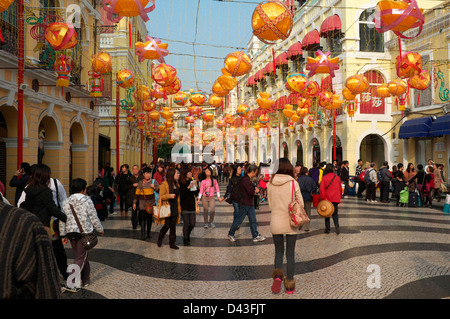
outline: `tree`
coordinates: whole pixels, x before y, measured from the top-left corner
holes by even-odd
[[[166,142],[162,142],[157,145],[158,157],[164,160],[165,161],[170,161],[171,157],[171,153],[173,146],[174,145],[170,145]]]

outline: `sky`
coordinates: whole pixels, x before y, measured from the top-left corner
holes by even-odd
[[[247,45],[252,36],[251,19],[254,9],[263,0],[234,0],[230,1],[208,0],[156,0],[156,9],[148,15],[150,19],[147,23],[148,34],[169,44],[169,56],[165,57],[166,63],[177,69],[177,75],[182,83],[182,90],[187,92],[191,89],[204,91],[208,94],[211,93],[213,83],[222,74],[221,70],[224,66],[224,60],[227,54],[236,51],[246,51]]]

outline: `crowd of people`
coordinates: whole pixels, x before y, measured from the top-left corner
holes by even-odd
[[[131,227],[136,230],[140,226],[141,240],[151,238],[152,223],[161,224],[156,245],[161,248],[165,237],[169,231],[169,248],[179,250],[176,241],[176,225],[182,221],[183,245],[191,246],[191,234],[197,223],[196,216],[202,211],[204,229],[215,229],[216,196],[219,202],[225,202],[233,207],[233,219],[228,232],[230,243],[237,240],[235,234],[247,216],[253,242],[262,242],[267,238],[259,233],[256,211],[261,203],[267,202],[270,210],[270,229],[275,249],[272,292],[279,293],[283,282],[287,293],[295,292],[294,266],[295,246],[299,228],[293,228],[289,221],[289,204],[297,199],[310,219],[315,198],[329,201],[334,206],[333,215],[324,219],[325,233],[330,234],[332,218],[336,234],[340,234],[338,208],[342,198],[348,198],[350,189],[355,189],[356,198],[364,198],[371,203],[376,201],[376,189],[380,188],[380,202],[388,203],[390,192],[400,206],[405,201],[401,198],[406,191],[409,206],[431,205],[435,196],[439,202],[442,194],[447,192],[443,165],[429,160],[426,166],[409,163],[406,168],[399,164],[390,169],[386,161],[377,171],[375,163],[366,163],[364,167],[362,160],[358,160],[354,182],[350,178],[348,161],[328,163],[324,162],[315,164],[309,169],[300,163],[293,165],[287,158],[280,158],[273,172],[269,164],[231,163],[227,164],[155,163],[143,166],[122,164],[117,175],[109,164],[100,169],[94,184],[88,186],[85,180],[77,178],[71,181],[69,198],[60,181],[51,177],[51,169],[46,165],[30,165],[24,162],[10,181],[10,186],[16,188],[14,207],[1,195],[5,188],[0,187],[1,204],[0,211],[10,211],[11,215],[29,212],[29,224],[36,228],[39,220],[48,239],[48,243],[38,242],[44,248],[39,250],[41,262],[57,267],[60,276],[65,280],[70,276],[64,246],[69,240],[75,257],[74,262],[80,269],[81,281],[75,285],[63,285],[61,291],[49,292],[47,287],[40,292],[36,282],[27,289],[0,290],[0,297],[49,297],[58,297],[60,292],[69,291],[76,292],[90,284],[90,272],[88,250],[83,244],[81,233],[104,233],[102,223],[110,214],[128,217],[131,208]],[[282,270],[284,255],[286,255],[287,267],[286,276]],[[221,194],[219,183],[227,185],[225,193]],[[310,229],[310,221],[301,228],[307,233]],[[171,211],[169,216],[160,217],[163,210]],[[55,278],[55,273],[51,272],[47,278]],[[14,270],[5,273],[13,277]],[[48,253],[50,243],[52,255]],[[0,228],[7,224],[4,220]],[[4,219],[4,212],[0,219]]]

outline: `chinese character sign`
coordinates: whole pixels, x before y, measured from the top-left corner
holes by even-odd
[[[377,96],[377,85],[374,85],[380,83],[380,84],[384,82],[383,78],[379,72],[373,70],[364,73],[364,76],[369,80],[370,86],[367,91],[360,94],[360,114],[385,114],[385,99]]]

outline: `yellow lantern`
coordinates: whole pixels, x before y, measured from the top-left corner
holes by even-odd
[[[332,92],[328,91],[324,91],[319,94],[319,99],[318,101],[319,105],[326,108],[327,107],[331,104],[333,96]]]
[[[225,123],[229,125],[233,124],[234,120],[234,119],[233,115],[227,114],[226,116],[225,114],[224,121],[227,122]]]
[[[262,114],[259,118],[258,120],[260,124],[262,124],[264,126],[269,122],[269,118],[266,114]]]
[[[256,101],[259,107],[263,109],[271,109],[273,104],[275,103],[275,101],[269,99],[271,95],[269,93],[265,92],[259,92],[259,94],[260,98],[257,98]]]
[[[92,68],[93,72],[98,72],[96,73],[104,74],[112,71],[112,57],[107,53],[102,51],[98,53],[93,55],[92,56]]]
[[[295,123],[296,123],[302,118],[294,112],[295,113],[291,116],[291,120]]]
[[[155,82],[163,87],[168,86],[174,82],[176,78],[177,72],[175,68],[171,66],[164,63],[161,63],[154,68],[152,77]]]
[[[223,105],[223,98],[219,96],[216,94],[212,94],[209,99],[208,104],[213,107],[216,108],[217,108]]]
[[[422,69],[423,63],[422,58],[420,54],[415,52],[405,52],[401,57],[397,56],[396,64],[396,68],[398,77],[403,78],[409,78],[420,73]]]
[[[45,38],[48,42],[51,48],[56,51],[68,49],[72,48],[77,44],[78,40],[78,36],[72,24],[68,23],[58,22],[54,22],[56,23],[52,23],[45,28]]]
[[[214,113],[209,111],[203,114],[203,120],[208,123],[208,122],[212,122],[214,118]]]
[[[342,92],[343,96],[344,97],[346,101],[350,101],[355,100],[356,96],[356,94],[353,94],[347,87],[345,88],[344,88]]]
[[[303,93],[306,89],[308,85],[308,79],[305,74],[301,73],[296,73],[292,74],[289,74],[287,77],[286,85],[292,90],[297,93]]]
[[[133,122],[134,120],[134,108],[130,108],[132,109],[127,109],[126,111],[127,115],[126,120],[128,122]]]
[[[386,98],[391,96],[391,93],[389,91],[388,83],[383,83],[378,86],[376,92],[377,90],[377,96],[381,98]]]
[[[297,114],[300,118],[304,118],[308,113],[308,109],[306,108],[298,108],[297,110]]]
[[[117,74],[116,81],[117,85],[118,85],[123,88],[130,88],[134,83],[134,79],[133,74],[130,70],[126,69],[121,69]]]
[[[221,85],[218,80],[216,80],[213,85],[212,90],[213,93],[220,97],[221,97],[225,96],[229,94],[229,90],[224,89]]]
[[[148,100],[150,96],[150,94],[148,86],[142,85],[138,85],[137,88],[136,95],[139,100],[142,101]]]
[[[135,42],[135,48],[136,48],[135,52],[138,57],[140,62],[144,61],[145,59],[152,60],[157,60],[162,63],[164,63],[164,56],[167,56],[169,52],[167,49],[169,44],[165,43],[161,43],[161,40],[157,39],[153,39],[151,36],[147,36],[146,39],[147,40],[145,43],[141,42]]]
[[[284,107],[284,109],[282,111],[284,115],[288,118],[291,118],[295,113],[296,112],[292,109],[293,107],[293,106],[289,104],[286,104]]]
[[[195,122],[196,118],[193,116],[186,116],[185,119],[185,121],[187,124],[191,124]]]
[[[339,70],[339,57],[330,58],[330,52],[324,53],[320,50],[317,50],[316,54],[316,58],[307,57],[307,61],[306,70],[309,70],[308,77],[311,77],[316,74],[330,74],[331,78],[335,76],[335,70]]]
[[[312,105],[312,100],[309,98],[300,97],[297,101],[297,104],[300,109],[309,109]]]
[[[222,68],[222,74],[224,75],[219,76],[217,80],[221,87],[225,90],[229,91],[233,89],[237,85],[238,81],[234,78],[231,75],[225,68]]]
[[[156,110],[152,110],[154,111],[149,112],[149,114],[148,114],[151,121],[158,121],[160,117],[160,113]]]
[[[244,104],[239,104],[236,111],[237,114],[242,117],[247,117],[248,111],[249,113],[249,109],[248,105]]]
[[[170,107],[162,107],[161,117],[162,117],[167,120],[173,117],[174,112],[172,112],[170,111]]]
[[[179,92],[181,88],[181,83],[178,77],[176,77],[174,81],[169,85],[165,87],[164,88],[164,89],[167,93],[169,95],[175,94]]]
[[[289,36],[292,30],[293,24],[293,16],[290,9],[282,2],[278,1],[264,1],[259,4],[253,12],[252,23],[253,34],[258,37],[258,39],[267,44],[272,44],[279,40],[286,40]]]
[[[206,101],[206,95],[204,92],[200,91],[195,91],[191,93],[190,98],[190,102],[194,105],[199,106],[204,105],[204,104]]]
[[[393,80],[388,83],[388,88],[390,93],[394,96],[399,96],[404,94],[405,93],[406,93],[408,87],[406,82],[403,80],[399,78]]]
[[[333,94],[332,96],[331,103],[329,103],[326,107],[326,109],[331,110],[339,109],[342,105],[343,104],[343,100],[340,99],[340,95],[336,94]]]
[[[422,70],[419,74],[415,75],[409,79],[410,86],[415,89],[421,90],[425,90],[426,89],[430,86],[431,82],[431,76],[428,70]]]
[[[422,30],[424,22],[423,9],[418,7],[416,0],[394,1],[379,1],[376,6],[375,25],[378,32],[382,33],[391,30],[397,35],[401,37],[407,38],[400,33],[408,30],[411,28],[419,27],[419,35]]]
[[[65,56],[61,54],[56,60],[54,66],[55,71],[58,75],[56,85],[58,87],[68,87],[69,85],[69,75],[73,67],[73,62],[70,56]]]
[[[180,91],[176,93],[173,99],[173,102],[178,105],[183,106],[185,105],[189,98],[189,94],[185,92],[181,91]]]
[[[145,100],[142,105],[143,106],[143,110],[146,112],[150,112],[156,109],[156,103],[152,100]]]
[[[170,133],[173,129],[172,128],[174,125],[173,119],[167,119],[166,122],[165,126],[168,128],[168,132]]]
[[[360,74],[356,74],[356,75],[351,76],[347,79],[345,83],[345,87],[349,89],[352,94],[355,95],[365,92],[369,89],[369,85],[370,85],[366,77]]]
[[[235,77],[240,76],[246,74],[251,71],[252,67],[252,61],[250,57],[242,51],[239,51],[228,54],[225,59],[225,67],[226,71],[228,71],[231,76]]]
[[[319,84],[315,81],[309,81],[307,85],[306,90],[303,94],[305,97],[312,98],[317,97],[319,93],[320,89],[320,88]]]

